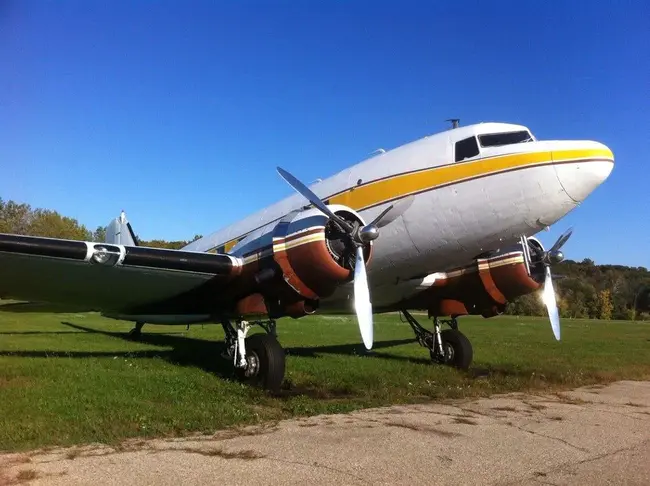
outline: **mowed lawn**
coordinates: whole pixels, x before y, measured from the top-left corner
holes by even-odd
[[[563,341],[556,342],[546,319],[508,317],[488,319],[468,317],[461,320],[461,328],[474,345],[474,363],[469,373],[431,364],[426,350],[415,343],[410,327],[396,314],[376,316],[374,350],[367,353],[361,342],[354,317],[311,317],[298,320],[284,319],[278,322],[278,337],[288,353],[285,390],[277,397],[241,384],[233,378],[232,366],[219,356],[223,349],[221,326],[211,325],[186,327],[145,326],[141,342],[132,342],[124,337],[132,324],[105,319],[93,314],[0,313],[0,450],[17,450],[43,446],[96,442],[117,443],[124,438],[179,435],[195,432],[210,433],[223,427],[264,422],[300,415],[347,411],[363,407],[455,397],[478,396],[503,391],[557,389],[620,379],[650,379],[650,323],[613,322],[563,319],[562,325]]]

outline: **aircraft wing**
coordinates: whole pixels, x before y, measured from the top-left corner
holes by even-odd
[[[0,234],[0,298],[34,302],[52,303],[64,308],[120,314],[141,313],[192,313],[217,311],[224,301],[216,297],[228,294],[223,291],[235,281],[241,270],[241,261],[233,256],[102,243],[5,234]]]

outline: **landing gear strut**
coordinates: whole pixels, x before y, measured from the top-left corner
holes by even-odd
[[[434,331],[432,332],[422,327],[412,315],[407,310],[402,310],[403,314],[415,333],[416,339],[420,345],[428,349],[432,360],[436,363],[449,365],[461,369],[466,369],[470,366],[473,356],[473,350],[470,342],[465,335],[458,330],[458,324],[456,318],[448,319],[440,319],[437,317],[433,317]],[[443,331],[440,330],[442,324],[448,324],[450,328]]]
[[[259,386],[270,391],[277,391],[281,387],[285,371],[285,354],[276,337],[276,324],[274,320],[253,322],[243,321],[237,321],[235,326],[228,320],[221,321],[225,334],[226,351],[224,357],[233,361],[236,376],[241,380],[255,386]],[[267,331],[247,337],[248,332],[255,323]]]
[[[135,340],[139,340],[141,337],[141,330],[145,323],[143,322],[136,322],[135,327],[128,332],[128,335],[129,339]]]

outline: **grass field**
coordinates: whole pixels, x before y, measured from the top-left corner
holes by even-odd
[[[546,319],[505,317],[492,319],[462,318],[460,327],[474,345],[474,365],[468,373],[431,364],[427,352],[413,341],[412,331],[397,315],[376,316],[375,347],[371,353],[365,353],[354,319],[338,317],[319,317],[279,321],[278,336],[288,353],[285,391],[275,398],[234,381],[231,366],[220,358],[223,334],[220,326],[192,326],[188,332],[184,327],[145,326],[141,342],[131,342],[123,336],[132,324],[104,319],[93,314],[72,314],[0,313],[0,450],[18,450],[41,446],[94,442],[116,443],[125,438],[178,435],[194,432],[212,432],[220,428],[310,414],[347,411],[363,407],[453,397],[479,396],[503,391],[557,389],[620,379],[650,379],[650,324],[563,319],[563,341],[556,342]]]

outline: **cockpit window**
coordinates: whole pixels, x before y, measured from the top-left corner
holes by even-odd
[[[458,162],[468,158],[474,157],[479,155],[479,150],[476,138],[473,136],[455,143],[455,161]]]
[[[534,140],[530,132],[526,130],[500,133],[479,135],[479,140],[482,147],[487,147],[507,145],[532,141]]]

